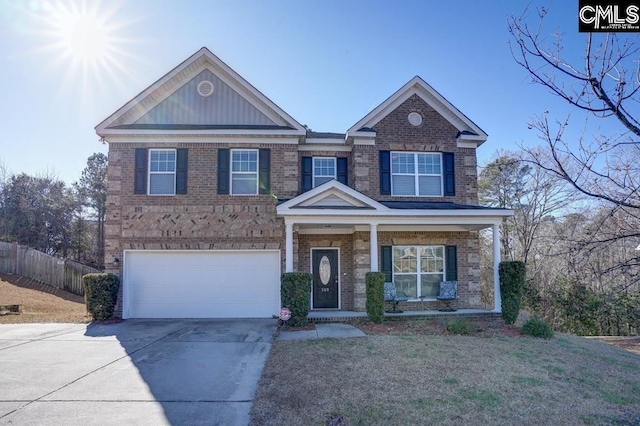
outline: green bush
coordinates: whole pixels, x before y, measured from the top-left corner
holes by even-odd
[[[83,284],[85,295],[87,310],[95,320],[104,320],[112,317],[116,306],[120,281],[118,275],[103,273],[97,273],[95,274],[88,274],[83,276]]]
[[[384,319],[384,288],[385,274],[381,272],[367,272],[365,276],[366,292],[366,309],[369,320],[374,323],[382,323]]]
[[[533,317],[524,324],[521,329],[521,333],[527,335],[548,339],[552,338],[555,335],[549,324],[543,320],[537,317]]]
[[[466,335],[470,334],[471,329],[468,320],[464,318],[461,318],[448,321],[445,327],[447,331],[453,334],[460,335]]]
[[[312,281],[312,274],[305,272],[288,272],[281,275],[281,299],[283,305],[291,310],[291,318],[287,321],[287,325],[296,326],[306,324],[309,311]]]
[[[507,324],[514,324],[518,316],[525,282],[525,264],[521,261],[506,261],[500,263],[499,267],[500,287],[502,303],[502,317]]]

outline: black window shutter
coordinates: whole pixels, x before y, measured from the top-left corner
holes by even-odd
[[[270,194],[270,149],[266,148],[259,150],[259,194]]]
[[[301,176],[302,180],[301,183],[301,192],[305,192],[313,188],[313,164],[312,157],[302,157],[301,164]]]
[[[446,246],[445,249],[446,253],[445,255],[446,269],[445,280],[450,281],[457,281],[457,246]]]
[[[385,275],[385,282],[392,282],[393,280],[392,267],[393,263],[392,254],[392,246],[381,246],[381,270]]]
[[[390,160],[390,151],[382,150],[379,153],[380,180],[380,195],[391,195],[391,183]]]
[[[455,174],[454,153],[450,152],[443,153],[444,185],[444,196],[455,196]]]
[[[337,165],[337,180],[341,183],[345,185],[348,185],[348,159],[344,157],[341,157],[336,159]]]
[[[188,149],[182,148],[177,150],[176,173],[176,194],[187,194],[187,177]]]
[[[229,194],[230,165],[230,150],[226,148],[218,148],[218,172],[217,181],[218,179],[217,192],[219,194]]]
[[[147,194],[147,158],[148,156],[146,148],[135,148],[135,163],[134,186],[134,194]]]

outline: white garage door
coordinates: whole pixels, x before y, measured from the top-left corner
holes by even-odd
[[[279,251],[254,250],[252,251],[126,251],[125,256],[124,285],[123,289],[125,318],[249,318],[270,317],[280,311],[280,266]]]

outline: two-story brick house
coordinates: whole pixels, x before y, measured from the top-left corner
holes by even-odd
[[[124,318],[151,317],[269,317],[280,311],[280,273],[287,271],[310,271],[314,276],[310,309],[365,310],[365,272],[380,270],[411,298],[409,306],[439,307],[435,297],[440,280],[458,280],[459,308],[480,308],[479,229],[493,228],[494,264],[499,261],[498,224],[510,211],[478,207],[476,148],[488,138],[484,132],[419,77],[415,77],[345,133],[312,133],[277,106],[204,47],[99,124],[95,130],[109,150],[106,238],[106,264],[123,278],[119,308]],[[494,308],[499,311],[499,291]]]

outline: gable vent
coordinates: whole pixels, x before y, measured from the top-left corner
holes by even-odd
[[[197,87],[198,94],[203,97],[207,97],[213,94],[214,90],[214,86],[212,82],[205,80],[199,83]]]
[[[416,112],[411,112],[408,116],[408,120],[411,125],[415,126],[419,126],[422,122],[423,120],[422,115]]]

